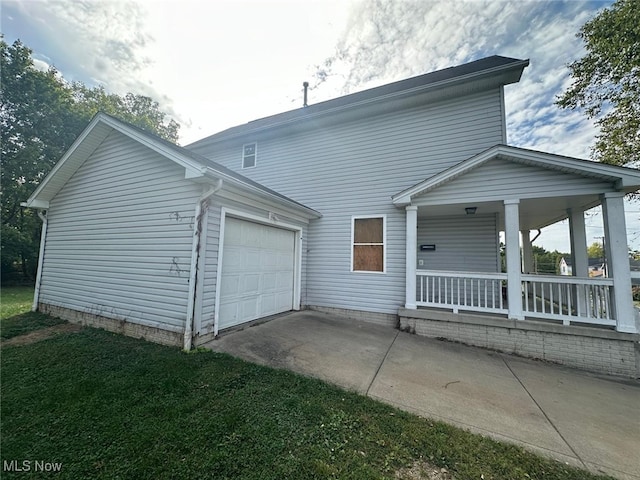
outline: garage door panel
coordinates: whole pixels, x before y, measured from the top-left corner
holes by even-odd
[[[220,292],[219,328],[224,328],[253,320],[265,316],[293,309],[294,273],[294,257],[295,235],[292,231],[233,218],[226,218],[225,229]]]
[[[234,325],[238,323],[237,318],[238,320],[238,305],[236,302],[228,303],[220,303],[219,310],[219,315],[221,319],[225,319],[225,322],[229,325]]]
[[[241,275],[242,281],[242,288],[239,293],[244,296],[249,294],[254,295],[259,293],[260,289],[260,284],[261,276],[258,272],[254,274],[248,273]]]
[[[224,279],[221,286],[221,298],[229,297],[238,295],[240,293],[239,289],[240,279],[239,275],[228,274]]]
[[[286,272],[278,272],[275,277],[276,277],[275,287],[278,291],[291,289],[293,286],[293,282],[291,276]]]
[[[276,297],[275,293],[267,293],[262,295],[261,302],[261,312],[263,316],[272,314],[277,312]]]
[[[262,291],[266,293],[271,293],[275,292],[278,286],[277,283],[277,273],[265,273],[262,278],[263,280]]]

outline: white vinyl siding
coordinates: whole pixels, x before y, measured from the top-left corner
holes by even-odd
[[[417,198],[416,203],[420,205],[434,205],[496,201],[501,201],[507,198],[516,198],[523,199],[532,198],[570,196],[590,193],[596,190],[603,191],[612,191],[613,187],[611,183],[598,179],[588,179],[577,174],[561,172],[498,159],[494,159],[441,186],[434,189],[423,196]]]
[[[418,264],[417,268],[423,270],[482,272],[499,272],[499,253],[497,220],[495,215],[467,215],[463,216],[418,218]],[[435,245],[436,249],[432,251],[420,251],[420,245]]]
[[[324,217],[310,222],[306,249],[307,269],[306,304],[395,314],[405,299],[405,211],[392,206],[391,196],[503,141],[503,123],[500,89],[491,91],[397,112],[358,119],[349,123],[319,127],[312,131],[260,137],[260,161],[256,167],[241,172],[254,180],[320,212]],[[386,215],[386,275],[373,275],[351,271],[351,215]],[[195,151],[233,169],[238,169],[238,150],[248,138],[209,148],[206,141],[199,142]]]
[[[186,317],[194,210],[201,187],[184,179],[184,169],[121,134],[115,132],[109,135],[66,184],[64,189],[52,200],[48,214],[49,224],[43,264],[40,302],[94,314],[174,331],[183,331]]]

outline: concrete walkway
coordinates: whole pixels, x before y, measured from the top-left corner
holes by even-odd
[[[205,346],[254,362],[286,369],[325,380],[425,417],[435,418],[499,440],[516,443],[528,449],[598,473],[605,473],[621,479],[640,480],[640,382],[592,375],[584,372],[471,347],[416,336],[393,329],[310,311],[283,314],[268,322],[224,335]]]

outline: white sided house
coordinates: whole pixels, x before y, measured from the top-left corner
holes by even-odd
[[[250,122],[181,148],[106,115],[98,114],[24,205],[42,210],[43,230],[34,308],[69,319],[188,349],[212,339],[222,330],[285,311],[310,308],[407,329],[417,333],[520,354],[595,371],[640,377],[640,337],[631,291],[623,196],[640,188],[640,171],[507,145],[503,86],[518,82],[529,61],[494,56]],[[565,219],[570,222],[573,276],[533,275],[531,232]],[[584,211],[598,205],[603,207],[609,278],[589,278]],[[501,267],[499,232],[506,238],[506,270]]]

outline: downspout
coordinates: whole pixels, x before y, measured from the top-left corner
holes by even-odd
[[[542,232],[541,233],[541,229],[537,229],[537,232],[536,236],[532,239],[531,239],[530,243],[533,244],[540,236]]]
[[[184,351],[190,351],[192,343],[193,333],[193,326],[195,314],[195,301],[198,277],[197,272],[198,261],[200,254],[200,247],[207,241],[202,236],[202,222],[208,207],[208,199],[222,187],[222,180],[219,178],[215,185],[210,188],[200,196],[196,205],[194,220],[194,232],[192,246],[190,271],[189,282],[189,294],[187,312],[187,316],[185,326],[183,346]]]
[[[48,224],[48,220],[46,215],[46,211],[38,210],[37,214],[42,221],[41,237],[36,278],[34,296],[32,308],[32,311],[35,312],[38,310],[41,281],[43,265],[44,254]]]

